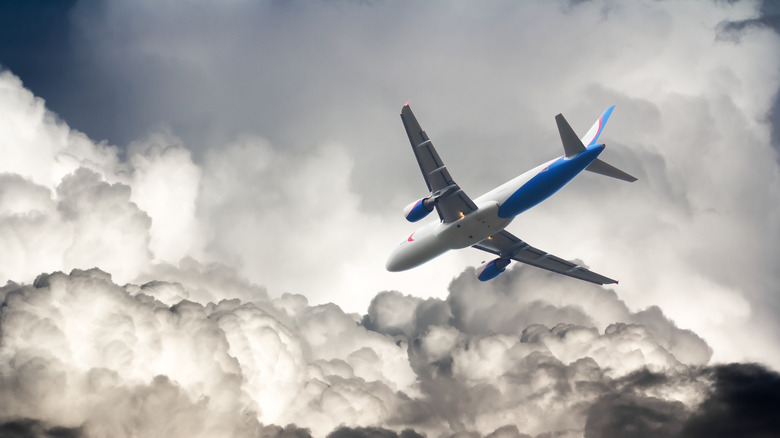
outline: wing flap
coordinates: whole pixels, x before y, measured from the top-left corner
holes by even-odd
[[[472,246],[473,247],[493,254],[563,275],[597,284],[610,284],[617,283],[617,281],[591,271],[576,264],[531,246],[507,231],[502,231]]]

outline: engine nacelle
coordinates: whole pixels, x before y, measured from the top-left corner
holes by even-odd
[[[484,282],[492,279],[496,277],[506,270],[506,267],[510,264],[510,259],[504,258],[498,258],[488,262],[482,262],[476,270],[476,274],[479,280]]]
[[[410,204],[404,208],[404,215],[406,219],[410,222],[416,222],[422,219],[428,215],[433,209],[435,204],[434,200],[430,198],[422,198]]]

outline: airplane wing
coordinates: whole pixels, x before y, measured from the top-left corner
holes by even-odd
[[[477,209],[474,203],[453,180],[438,154],[427,134],[423,131],[407,102],[402,109],[401,117],[413,150],[428,188],[436,202],[435,206],[441,220],[445,223],[450,223]]]
[[[617,283],[617,281],[593,272],[585,268],[533,247],[510,233],[506,231],[502,231],[472,246],[487,252],[560,274],[597,284],[608,284]]]

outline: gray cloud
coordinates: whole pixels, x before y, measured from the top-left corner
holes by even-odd
[[[687,413],[684,406],[678,402],[669,402],[650,397],[645,397],[628,394],[620,394],[603,397],[590,408],[585,434],[586,437],[615,437],[629,435],[639,437],[663,437],[678,436]]]
[[[215,267],[191,265],[177,273],[184,283],[153,282],[140,286],[114,284],[109,275],[97,269],[40,275],[32,286],[11,283],[0,289],[2,339],[0,385],[0,420],[10,428],[100,436],[156,435],[164,431],[170,436],[486,436],[543,436],[547,434],[611,436],[630,429],[649,436],[700,436],[712,415],[739,415],[746,403],[777,405],[776,373],[756,365],[701,366],[710,354],[706,343],[693,333],[679,330],[657,309],[625,314],[602,328],[566,322],[583,316],[593,324],[607,317],[580,306],[589,300],[573,291],[550,296],[542,307],[561,319],[551,328],[517,313],[535,293],[530,268],[514,268],[503,283],[490,287],[463,286],[473,274],[469,269],[452,286],[448,300],[422,299],[387,291],[376,296],[366,316],[348,315],[335,305],[310,306],[300,295],[271,299],[222,267],[224,283],[239,296],[249,297],[201,304],[181,298],[202,295],[188,288],[206,278],[205,291],[222,281],[205,274],[220,271]],[[473,330],[475,314],[452,312],[452,305],[475,304],[490,293],[500,295],[505,312],[492,312],[496,323],[491,330]],[[773,408],[758,409],[734,424],[735,430],[770,430]],[[616,296],[599,289],[604,304],[593,309],[625,306]],[[678,357],[674,353],[678,338],[686,339],[689,349]],[[553,311],[578,307],[579,313]]]
[[[423,436],[410,429],[403,430],[400,434],[391,430],[373,427],[361,428],[352,428],[342,427],[327,435],[330,438],[422,438]]]
[[[714,382],[714,389],[711,395],[689,419],[684,428],[684,436],[695,437],[711,436],[715,434],[725,437],[749,436],[762,437],[769,437],[775,434],[780,424],[775,415],[766,415],[780,408],[780,374],[757,364],[728,364],[714,367],[706,371]]]
[[[38,420],[24,418],[5,422],[0,425],[0,434],[5,437],[10,438],[79,438],[84,436],[81,428],[66,428],[57,426],[53,427],[49,427],[44,423]]]
[[[632,313],[613,291],[595,286],[586,286],[531,267],[518,265],[490,283],[479,282],[471,269],[464,272],[453,281],[446,301],[421,299],[396,292],[382,292],[374,298],[363,321],[366,327],[391,335],[403,334],[414,338],[433,326],[450,325],[463,333],[471,335],[489,335],[495,333],[523,333],[530,326],[553,326],[564,324],[580,327],[592,327],[600,331],[609,330],[617,322],[641,326],[652,334],[655,341],[686,364],[706,364],[713,353],[705,341],[691,331],[678,328],[657,306]]]

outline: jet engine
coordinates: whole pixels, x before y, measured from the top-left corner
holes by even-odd
[[[484,282],[492,279],[503,273],[510,262],[510,259],[506,258],[498,258],[488,262],[482,262],[476,270],[476,274],[479,280]]]
[[[404,208],[404,217],[410,222],[416,222],[427,216],[433,209],[435,204],[435,200],[429,197],[427,198],[423,198],[411,203]]]

